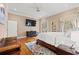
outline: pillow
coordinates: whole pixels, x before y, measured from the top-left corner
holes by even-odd
[[[51,34],[53,33],[47,33],[49,32],[45,33],[41,33],[36,37],[39,39],[50,44],[53,44],[54,46],[54,37],[55,39],[54,35]]]
[[[61,36],[57,36],[55,40],[55,45],[56,47],[61,44],[63,43],[64,37],[63,35],[59,35]]]
[[[31,50],[34,44],[36,44],[36,41],[32,41],[32,42],[25,43],[26,46],[27,44],[27,47]]]
[[[69,38],[65,37],[65,39],[63,39],[62,44],[67,46],[70,47],[74,47],[72,46],[76,43]]]
[[[37,37],[37,38],[50,44],[56,45],[55,42],[56,36],[57,38],[58,36],[58,41],[62,38],[59,38],[61,35],[61,37],[65,34],[62,32],[43,32],[45,33],[40,33]]]

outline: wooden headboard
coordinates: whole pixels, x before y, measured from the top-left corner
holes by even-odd
[[[37,44],[41,45],[49,49],[54,52],[58,55],[74,55],[72,53],[65,51],[59,48],[54,46],[54,45],[49,44],[39,39],[38,39],[36,43]]]

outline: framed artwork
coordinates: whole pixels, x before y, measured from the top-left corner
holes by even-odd
[[[56,32],[56,26],[55,22],[52,22],[52,32]]]
[[[73,30],[74,24],[70,21],[65,21],[64,24],[64,31]]]
[[[47,21],[48,20],[44,19],[42,21],[42,32],[47,32],[48,30]]]
[[[4,24],[5,20],[5,8],[1,7],[0,8],[0,24]]]

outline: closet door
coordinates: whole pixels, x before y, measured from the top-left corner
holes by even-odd
[[[8,37],[16,37],[17,35],[17,21],[8,21]]]

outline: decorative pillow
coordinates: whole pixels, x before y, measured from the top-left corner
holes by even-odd
[[[36,44],[36,41],[32,41],[32,42],[25,43],[26,46],[27,44],[27,47],[31,50],[34,44]]]

